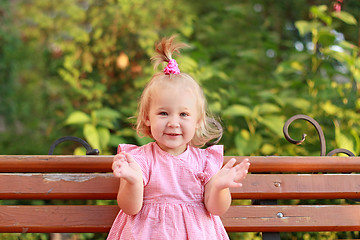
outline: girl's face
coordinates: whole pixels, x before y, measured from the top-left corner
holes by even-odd
[[[182,87],[165,87],[155,93],[151,101],[148,118],[145,123],[150,129],[153,137],[161,149],[175,156],[183,153],[186,149],[188,144],[194,136],[198,123],[198,119],[199,117],[197,113],[196,99],[195,95],[190,91],[192,90]]]

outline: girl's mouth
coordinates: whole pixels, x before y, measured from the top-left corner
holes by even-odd
[[[182,134],[172,133],[166,133],[166,135],[173,136],[178,136]]]

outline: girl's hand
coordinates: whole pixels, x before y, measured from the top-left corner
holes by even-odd
[[[244,159],[241,163],[235,166],[234,165],[236,161],[233,157],[227,164],[222,167],[216,175],[216,178],[215,185],[220,189],[238,187],[242,187],[242,182],[245,178],[248,172],[248,171],[250,164],[248,158]]]
[[[222,215],[227,211],[231,204],[231,197],[230,193],[229,188],[238,187],[242,186],[241,182],[247,175],[250,163],[248,159],[243,160],[240,164],[234,166],[236,161],[233,157],[228,163],[223,166],[209,181],[205,186],[205,193],[204,202],[207,210],[211,213],[215,215]]]
[[[134,159],[129,153],[121,152],[118,154],[114,156],[112,167],[113,173],[115,177],[124,179],[129,183],[135,183],[139,181],[142,181],[142,172],[140,167]]]
[[[142,176],[142,171],[140,167],[131,155],[125,152],[121,152],[114,157],[112,166],[114,177],[120,178],[120,182],[118,194],[117,199],[118,205],[126,214],[131,215],[135,215],[141,210],[143,202],[143,192],[144,190]]]

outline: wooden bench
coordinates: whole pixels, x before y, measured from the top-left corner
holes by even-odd
[[[322,205],[281,205],[265,204],[270,200],[275,200],[298,199],[360,199],[360,175],[352,172],[360,172],[360,157],[290,157],[284,156],[258,157],[249,157],[251,163],[250,172],[246,179],[242,188],[232,189],[232,196],[235,203],[237,199],[253,199],[264,200],[260,205],[233,205],[221,218],[228,232],[263,232],[263,238],[274,239],[279,237],[278,232],[347,231],[360,231],[360,205],[356,204]],[[115,200],[118,190],[119,180],[113,177],[111,170],[112,156],[96,156],[34,155],[30,156],[20,155],[0,155],[0,201],[13,199],[20,200]],[[73,233],[84,232],[108,232],[116,215],[119,210],[116,204],[112,205],[76,205],[68,201],[60,205],[0,205],[0,232],[4,233],[59,232]],[[236,156],[237,161],[241,161],[244,157]],[[231,157],[226,155],[224,162],[228,161]]]

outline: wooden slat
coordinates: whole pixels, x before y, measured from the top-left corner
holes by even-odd
[[[314,156],[308,157],[303,157],[295,156],[297,157],[287,156],[252,156],[248,157],[251,163],[249,171],[258,173],[265,172],[284,172],[282,173],[295,172],[309,173],[318,172],[330,173],[351,172],[360,172],[360,157],[329,157],[325,156],[319,157]],[[247,157],[238,156],[234,156],[238,163]],[[227,156],[223,158],[226,162],[233,157]]]
[[[233,199],[339,199],[346,198],[350,199],[355,198],[360,198],[360,174],[249,174],[243,182],[243,187],[231,189]]]
[[[299,232],[304,231],[308,232],[315,231],[358,231],[360,228],[360,205],[308,205],[286,206],[233,206],[221,217],[224,225],[227,231],[254,232]]]
[[[118,206],[95,206],[87,205],[65,206],[0,206],[0,232],[12,233],[16,232],[21,233],[29,233],[34,232],[38,233],[55,232],[70,232],[74,233],[81,232],[108,232],[119,210]]]
[[[0,199],[116,199],[118,188],[119,190],[119,179],[115,178],[112,173],[106,174],[107,173],[97,174],[31,174],[0,174]]]
[[[75,172],[79,173],[90,172],[111,172],[111,167],[113,156],[99,155],[101,156],[84,156],[62,155],[0,155],[0,172]]]
[[[112,155],[88,156],[54,155],[0,155],[0,172],[79,172],[111,172]],[[252,156],[249,157],[251,165],[249,171],[252,172],[360,172],[360,157],[300,157],[278,156],[270,156],[266,157],[260,156]],[[247,157],[244,156],[234,156],[238,162]],[[225,164],[232,157],[230,156],[225,156],[224,160]]]
[[[226,230],[230,232],[234,231],[247,232],[282,232],[315,231],[358,231],[360,228],[360,205],[304,205],[302,206],[231,206],[228,212],[221,217]],[[108,232],[118,211],[118,206],[0,206],[0,232],[104,232]]]
[[[360,174],[317,174],[313,175],[307,174],[249,174],[243,183],[243,187],[239,188],[235,188],[231,190],[233,199],[313,199],[360,198]],[[116,199],[119,184],[119,180],[110,173],[108,174],[0,174],[0,199]]]

